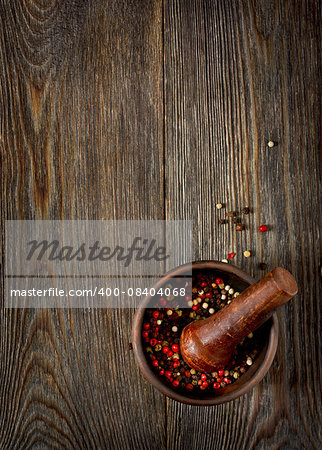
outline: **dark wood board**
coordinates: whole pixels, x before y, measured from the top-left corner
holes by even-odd
[[[187,407],[168,400],[168,444],[170,448],[217,448],[319,448],[321,381],[319,343],[319,240],[317,151],[319,144],[318,115],[318,6],[312,2],[256,2],[250,1],[230,2],[224,1],[165,2],[166,160],[166,219],[189,218],[195,222],[194,249],[196,259],[226,259],[229,252],[236,252],[234,262],[257,278],[264,274],[258,268],[259,261],[267,263],[267,270],[279,265],[289,269],[299,282],[299,293],[293,301],[279,311],[280,337],[277,355],[269,374],[250,394],[226,405],[207,409]],[[247,229],[238,233],[232,224],[218,225],[218,218],[225,214],[216,210],[215,203],[226,203],[226,210],[239,211],[248,205],[253,213],[241,218]],[[263,223],[269,225],[269,233],[261,234],[257,228]],[[248,248],[254,255],[247,260],[242,254]],[[277,145],[269,149],[267,144],[271,139]]]
[[[272,449],[321,448],[321,398],[319,281],[318,152],[320,142],[318,91],[320,75],[319,54],[319,1],[264,1],[76,0],[55,1],[45,0],[0,1],[0,142],[2,169],[1,219],[2,239],[5,219],[192,219],[194,224],[194,257],[222,259],[231,251],[238,253],[233,261],[258,279],[262,274],[257,263],[265,261],[270,269],[279,264],[289,269],[299,282],[299,295],[279,311],[280,337],[277,355],[268,376],[250,394],[221,407],[197,408],[167,400],[144,380],[128,348],[133,310],[0,310],[0,449],[92,448]],[[218,201],[226,203],[226,209],[238,210],[249,205],[252,214],[242,218],[247,230],[237,233],[232,225],[218,225],[218,218],[225,214],[214,207]],[[270,231],[263,235],[256,230],[261,223],[269,224]],[[248,260],[241,255],[246,248],[254,253]],[[277,144],[272,148],[266,147],[269,139]]]
[[[162,4],[157,1],[117,1],[97,1],[37,2],[2,2],[0,11],[1,61],[1,93],[3,174],[2,219],[164,219],[163,172],[163,79]],[[165,444],[165,399],[143,379],[128,348],[133,310],[72,310],[26,311],[2,310],[0,318],[1,345],[0,349],[0,449],[55,448],[157,448]],[[151,422],[151,407],[158,420]]]

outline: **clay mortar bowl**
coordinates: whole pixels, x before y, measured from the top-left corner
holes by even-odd
[[[139,366],[145,376],[151,384],[168,397],[183,403],[200,406],[208,406],[221,404],[237,398],[248,392],[259,383],[268,371],[273,361],[276,352],[278,340],[278,320],[275,312],[270,319],[258,329],[263,339],[263,348],[257,356],[252,366],[233,383],[224,388],[217,390],[211,394],[200,393],[198,397],[196,393],[187,391],[183,393],[172,388],[162,377],[154,373],[145,355],[142,339],[142,328],[145,311],[151,305],[153,300],[151,296],[147,296],[141,302],[135,316],[132,331],[132,340],[134,353]],[[192,263],[192,270],[196,273],[201,271],[213,272],[215,278],[219,277],[224,279],[227,284],[239,291],[245,290],[249,285],[255,283],[256,280],[236,266],[216,261],[200,261]],[[170,277],[179,276],[186,273],[188,265],[178,267],[167,274],[156,283],[155,288],[156,290],[168,282]]]

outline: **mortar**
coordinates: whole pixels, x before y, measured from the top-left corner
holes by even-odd
[[[232,400],[248,392],[259,383],[268,371],[273,361],[276,351],[278,339],[278,322],[276,313],[272,314],[271,318],[258,329],[263,339],[263,345],[262,349],[256,358],[252,366],[232,384],[211,393],[202,393],[198,396],[192,392],[180,392],[171,387],[162,377],[154,373],[145,354],[142,339],[142,330],[143,320],[146,309],[152,306],[153,300],[152,296],[148,296],[142,300],[135,315],[132,332],[133,336],[132,338],[134,354],[141,370],[150,383],[164,394],[173,399],[183,403],[201,406],[207,406],[219,404]],[[236,290],[241,292],[249,286],[255,283],[255,279],[234,265],[215,261],[200,261],[192,263],[192,268],[193,272],[209,271],[213,273],[214,278],[221,277],[231,286]],[[188,265],[184,265],[173,270],[158,281],[154,287],[157,290],[175,276],[179,276],[187,272]]]

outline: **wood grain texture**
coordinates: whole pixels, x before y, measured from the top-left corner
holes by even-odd
[[[201,409],[166,400],[143,379],[128,348],[133,311],[95,310],[4,310],[0,311],[0,449],[92,449],[101,448],[237,449],[320,448],[321,375],[319,345],[319,246],[317,150],[320,142],[318,104],[320,13],[318,1],[196,0],[0,0],[0,89],[1,219],[2,241],[5,219],[192,219],[194,223],[194,253],[196,258],[224,258],[229,251],[236,251],[235,263],[259,278],[258,262],[265,261],[270,269],[279,264],[292,271],[300,286],[297,298],[280,311],[280,339],[277,356],[268,376],[251,393],[224,406]],[[219,200],[235,211],[249,205],[253,214],[243,218],[247,230],[237,233],[231,225],[217,225],[220,214],[214,206]],[[270,232],[263,235],[256,230],[261,223],[269,224]],[[246,260],[240,251],[251,248],[253,256]],[[271,150],[266,146],[268,139],[278,143]]]
[[[2,189],[2,230],[5,219],[162,219],[164,215],[163,186],[163,91],[162,4],[158,1],[2,1],[0,9],[0,52]],[[2,309],[0,317],[0,449],[31,449],[158,448],[165,445],[165,399],[143,379],[128,348],[133,310],[6,310]],[[151,422],[151,408],[156,419]]]
[[[252,393],[226,405],[207,409],[195,408],[168,401],[168,447],[181,449],[282,448],[320,448],[321,374],[320,370],[319,307],[319,242],[317,150],[319,145],[318,108],[318,69],[319,4],[311,1],[237,1],[165,1],[165,42],[166,182],[166,219],[190,218],[194,221],[194,251],[196,259],[223,259],[232,251],[236,252],[235,263],[259,278],[258,263],[264,261],[270,269],[279,264],[293,273],[299,284],[299,295],[279,311],[280,337],[277,356],[268,375]],[[246,226],[246,231],[237,232],[232,224],[218,225],[218,218],[222,216],[215,208],[217,202],[226,203],[226,210],[239,211],[248,205],[253,213],[242,219]],[[258,225],[269,224],[269,233],[258,233]],[[245,249],[251,249],[253,256],[247,260],[242,254]],[[266,147],[269,139],[277,143],[274,148]]]

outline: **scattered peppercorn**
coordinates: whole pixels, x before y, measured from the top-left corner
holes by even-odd
[[[259,264],[260,271],[261,270],[266,270],[267,268],[267,264],[262,262]]]
[[[244,225],[240,224],[239,224],[236,226],[236,230],[239,231],[245,230],[243,229],[245,228]]]
[[[244,256],[247,258],[251,256],[251,252],[249,250],[245,250],[247,251],[244,251]]]
[[[129,351],[133,350],[133,346],[131,342],[129,342],[128,345],[128,350],[131,350]]]
[[[219,219],[219,224],[226,224],[227,222],[227,220],[223,219]]]
[[[223,206],[223,204],[221,203],[217,203],[216,206],[217,209],[221,209]]]
[[[228,254],[228,258],[230,259],[234,258],[235,254],[235,253],[232,252]]]
[[[233,224],[237,224],[238,222],[238,218],[237,217],[233,217],[232,220]]]
[[[271,148],[274,147],[275,143],[272,141],[268,141],[267,145],[269,145],[267,146]]]
[[[230,211],[224,214],[228,217],[232,217],[236,216],[236,212],[232,211]]]
[[[269,228],[265,225],[261,225],[260,227],[259,225],[259,231],[262,232],[266,232],[268,229]]]
[[[226,263],[228,263],[228,260],[224,258],[224,259],[221,260],[221,262]]]
[[[243,214],[247,215],[251,212],[250,211],[249,207],[244,207],[243,210]]]

